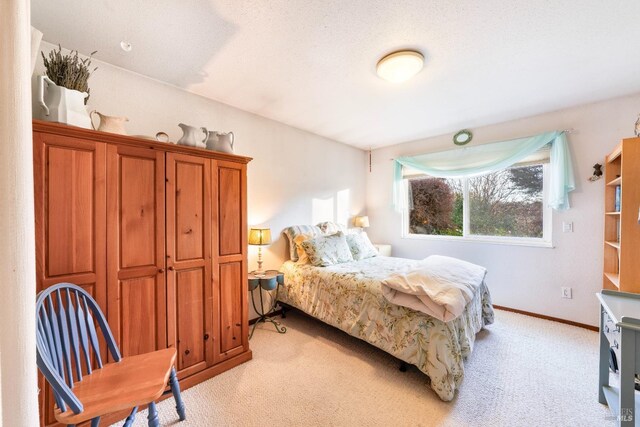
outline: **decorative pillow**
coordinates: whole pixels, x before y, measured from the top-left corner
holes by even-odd
[[[334,234],[340,231],[346,234],[347,230],[347,227],[341,224],[329,221],[325,221],[327,222],[322,222],[316,225],[319,227],[323,234]]]
[[[287,236],[289,244],[290,255],[290,259],[294,261],[298,261],[298,256],[294,240],[297,235],[302,234],[311,234],[313,237],[318,236],[323,234],[319,227],[310,225],[298,225],[289,227],[283,230],[283,233]]]
[[[298,234],[294,239],[294,243],[296,247],[296,251],[298,256],[298,260],[297,263],[301,264],[305,264],[309,263],[309,259],[306,252],[302,246],[302,242],[307,241],[315,236],[311,234],[302,234]]]
[[[377,256],[378,252],[371,242],[365,231],[357,234],[349,234],[345,237],[348,244],[354,260],[359,260]]]
[[[301,244],[308,256],[310,263],[316,266],[325,266],[352,261],[353,258],[344,234],[341,231],[335,234],[319,236],[302,242]]]

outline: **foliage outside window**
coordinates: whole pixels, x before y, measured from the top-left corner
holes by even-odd
[[[463,188],[461,180],[429,177],[409,179],[410,193],[408,197],[412,197],[412,208],[409,212],[409,233],[414,234],[441,235],[463,236]]]
[[[550,211],[546,208],[545,187],[546,165],[540,164],[517,165],[497,172],[458,179],[449,179],[424,176],[409,179],[408,184],[410,201],[412,208],[408,210],[407,233],[414,235],[453,236],[475,238],[513,239],[547,241],[545,226],[550,217]]]

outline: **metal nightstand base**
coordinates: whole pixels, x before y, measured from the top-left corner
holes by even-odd
[[[278,293],[280,285],[283,283],[283,274],[275,270],[267,270],[264,275],[257,276],[250,273],[250,286],[252,303],[254,310],[259,316],[253,325],[248,339],[251,339],[258,324],[261,323],[271,322],[278,333],[282,334],[286,333],[286,328],[270,317],[275,312],[278,299]],[[263,289],[267,291],[275,288],[276,293],[274,298],[268,311],[264,311]],[[255,298],[255,288],[259,288],[260,300],[260,310],[257,309]]]
[[[271,318],[266,315],[261,315],[255,322],[252,327],[251,332],[249,336],[249,339],[251,339],[256,328],[258,324],[262,322],[262,323],[271,322],[274,326],[277,332],[283,334],[287,331],[286,327],[281,325],[280,322],[278,322]],[[272,312],[268,313],[271,314]]]

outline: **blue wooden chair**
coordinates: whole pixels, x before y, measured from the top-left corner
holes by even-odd
[[[131,427],[139,406],[148,405],[148,426],[153,427],[160,426],[155,402],[163,395],[168,383],[175,400],[177,412],[181,421],[186,419],[175,368],[176,349],[169,348],[150,353],[122,358],[117,345],[104,316],[94,299],[80,287],[67,283],[61,283],[46,289],[38,294],[36,306],[37,326],[37,366],[53,389],[56,406],[54,413],[57,420],[63,424],[74,425],[91,419],[91,427],[98,426],[102,415],[127,409],[132,409],[124,425]],[[115,363],[104,364],[100,352],[96,324],[102,333],[108,349]]]

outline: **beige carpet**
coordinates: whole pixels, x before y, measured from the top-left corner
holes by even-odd
[[[284,320],[289,332],[277,335],[270,324],[260,325],[251,342],[254,360],[183,392],[188,420],[178,424],[172,399],[159,404],[161,425],[198,426],[560,426],[593,426],[614,425],[607,408],[597,403],[597,334],[583,329],[503,311],[496,311],[496,323],[479,334],[474,351],[466,364],[466,376],[455,400],[448,403],[440,401],[427,385],[427,378],[413,366],[405,373],[398,371],[398,361],[385,353],[320,322],[294,312]],[[137,416],[136,426],[146,426],[146,411]]]

